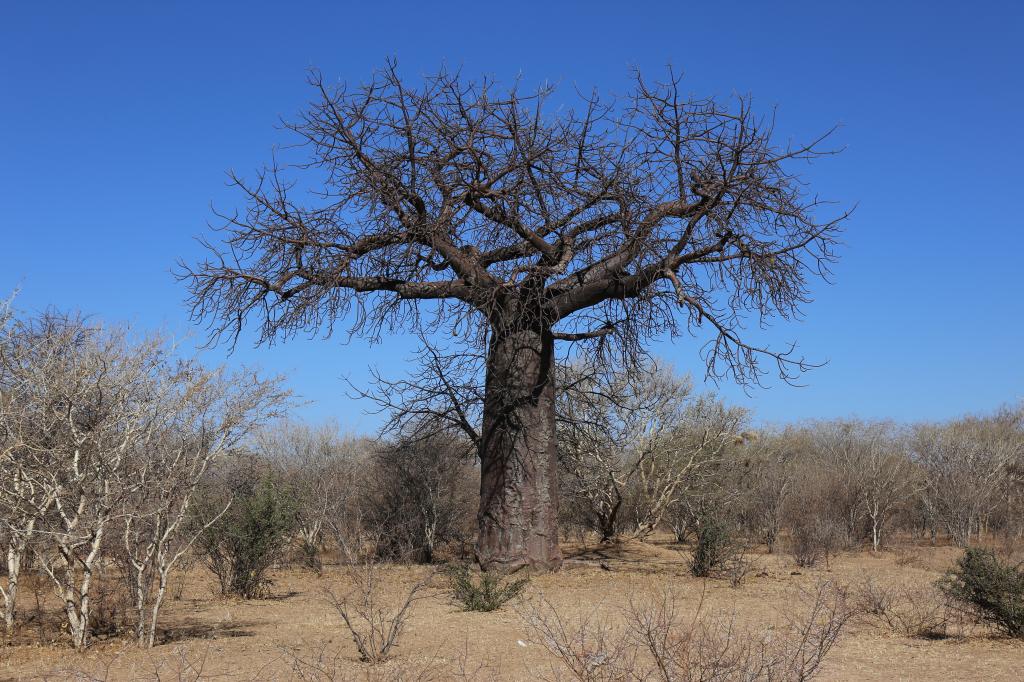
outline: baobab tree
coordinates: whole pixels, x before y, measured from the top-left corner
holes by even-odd
[[[484,403],[480,428],[481,491],[477,557],[483,568],[558,567],[556,430],[555,425],[555,344],[561,340],[608,361],[632,361],[651,335],[702,335],[708,374],[756,383],[773,364],[787,380],[808,367],[793,351],[754,344],[744,333],[747,322],[792,317],[807,299],[810,279],[826,275],[844,213],[819,219],[819,202],[790,169],[791,162],[823,155],[822,137],[806,145],[781,146],[774,141],[772,119],[755,116],[746,97],[724,102],[686,97],[674,72],[661,84],[637,76],[630,94],[609,101],[582,95],[577,108],[566,106],[550,85],[529,92],[445,71],[410,83],[391,63],[360,87],[330,85],[316,72],[310,78],[315,100],[285,127],[298,142],[287,153],[308,154],[293,163],[275,160],[250,181],[231,173],[246,208],[228,215],[202,263],[180,265],[195,319],[208,324],[213,338],[236,338],[247,321],[255,318],[261,344],[302,332],[331,333],[339,324],[375,339],[383,332],[410,330],[427,335],[446,332],[485,354]]]

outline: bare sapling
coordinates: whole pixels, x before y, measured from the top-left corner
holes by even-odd
[[[436,572],[429,570],[412,584],[395,603],[385,596],[382,567],[372,556],[359,561],[353,561],[346,568],[346,576],[351,585],[348,591],[340,595],[328,589],[327,596],[350,634],[359,654],[359,661],[376,665],[389,660],[407,625],[413,605],[425,596],[424,592],[431,584]]]
[[[190,517],[195,497],[213,464],[238,445],[259,424],[279,414],[288,399],[278,380],[264,380],[249,372],[228,373],[225,369],[208,370],[193,359],[161,367],[155,378],[165,389],[160,391],[164,402],[158,408],[160,420],[158,437],[133,460],[131,495],[126,498],[123,511],[122,538],[136,606],[136,638],[140,646],[152,647],[155,642],[159,613],[167,592],[171,572],[204,532],[226,512],[231,500],[204,522],[196,525]]]

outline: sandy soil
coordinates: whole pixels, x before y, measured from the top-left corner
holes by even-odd
[[[309,661],[323,654],[322,664],[337,679],[429,679],[530,680],[552,677],[552,659],[532,637],[515,607],[489,614],[463,612],[448,600],[442,580],[413,606],[409,623],[391,662],[374,670],[358,662],[356,649],[326,596],[327,589],[342,594],[352,587],[343,569],[329,565],[321,578],[297,569],[276,572],[271,598],[246,602],[215,597],[215,585],[201,568],[190,573],[181,597],[165,607],[163,642],[152,651],[140,651],[122,639],[99,640],[84,654],[71,653],[57,628],[57,621],[31,623],[24,637],[48,637],[48,645],[16,641],[0,648],[0,680],[77,679],[196,679],[195,669],[201,669],[201,679],[260,680],[293,679],[293,657]],[[799,592],[827,579],[854,586],[870,576],[885,584],[928,585],[958,554],[950,548],[917,548],[900,552],[846,554],[832,561],[830,568],[796,569],[786,555],[758,555],[758,571],[737,589],[721,581],[704,582],[687,574],[687,554],[667,544],[629,543],[601,550],[567,547],[569,559],[561,573],[533,578],[526,595],[533,600],[541,594],[566,616],[592,615],[620,622],[629,597],[669,587],[691,613],[703,601],[703,613],[734,613],[740,625],[758,629],[792,611]],[[859,619],[851,623],[818,680],[1024,680],[1024,644],[978,630],[966,637],[935,640],[898,636],[875,622]],[[426,568],[394,566],[383,570],[386,594],[393,599],[425,574]]]

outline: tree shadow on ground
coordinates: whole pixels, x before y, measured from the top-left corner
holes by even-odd
[[[188,620],[159,630],[157,640],[161,644],[166,644],[190,640],[216,639],[255,636],[254,626],[258,623],[248,621],[227,623],[213,623]]]
[[[677,548],[662,545],[658,546],[632,539],[625,539],[593,546],[585,546],[566,551],[564,568],[571,570],[576,567],[598,567],[607,571],[620,571],[647,575],[658,574],[679,574],[687,571],[685,552],[680,552]]]

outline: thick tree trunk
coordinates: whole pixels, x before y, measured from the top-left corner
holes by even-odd
[[[543,570],[557,570],[562,560],[558,544],[558,503],[557,444],[555,428],[554,343],[551,331],[520,328],[493,335],[488,354],[482,436],[480,445],[481,489],[477,559],[483,569],[512,570],[527,567]]]

